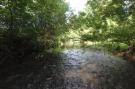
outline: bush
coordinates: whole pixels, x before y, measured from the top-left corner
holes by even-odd
[[[29,34],[15,33],[7,31],[3,32],[0,32],[1,36],[0,34],[1,38],[0,36],[0,64],[4,64],[7,63],[5,64],[14,63],[21,63],[25,61],[32,60],[30,59],[34,58],[35,54],[37,54],[43,51],[43,45],[38,41],[37,40],[35,36],[35,38],[31,37],[33,36]]]

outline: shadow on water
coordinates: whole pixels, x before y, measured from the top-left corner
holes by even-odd
[[[84,48],[74,49],[76,48],[67,50],[69,49],[64,50],[61,54],[53,55],[55,54],[49,54],[41,59],[37,61],[29,62],[16,66],[13,66],[9,68],[2,69],[0,73],[0,89],[135,89],[135,64],[134,64],[113,56],[107,52],[106,52],[102,50]]]
[[[60,72],[64,69],[61,68],[63,68],[60,62],[62,62],[59,56],[57,55],[51,54],[47,54],[46,56],[41,59],[24,63],[19,65],[13,65],[9,67],[5,68],[0,68],[2,69],[0,73],[0,89],[48,89],[52,89],[53,86],[57,86],[57,87],[62,85],[63,81],[62,77],[64,75]],[[54,82],[58,82],[57,84]]]

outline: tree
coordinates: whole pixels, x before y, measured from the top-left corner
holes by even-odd
[[[123,43],[130,45],[132,44],[135,38],[134,34],[135,32],[134,28],[135,26],[133,25],[135,22],[135,2],[132,0],[97,0],[88,0],[87,4],[87,8],[85,12],[83,17],[81,14],[76,18],[76,21],[78,21],[79,25],[78,26],[79,28],[84,26],[84,25],[88,27],[86,28],[92,28],[96,31],[91,31],[91,34],[86,34],[83,36],[82,36],[83,38],[86,37],[85,39],[92,41],[93,39],[99,41],[107,41]],[[76,24],[78,23],[74,23]]]

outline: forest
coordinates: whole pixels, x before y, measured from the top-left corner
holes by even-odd
[[[112,51],[128,51],[128,48],[130,48],[130,54],[133,54],[135,47],[134,49],[135,41],[135,10],[134,0],[99,0],[101,1],[95,0],[88,0],[86,6],[86,10],[81,12],[77,15],[74,14],[65,1],[61,0],[28,0],[26,1],[22,0],[18,1],[10,0],[1,0],[0,3],[0,57],[1,61],[0,63],[4,62],[7,59],[25,59],[29,56],[34,56],[40,52],[46,51],[46,50],[50,49],[54,49],[59,47],[67,40],[74,38],[78,39],[79,41],[85,45],[90,46],[94,43],[95,44],[99,47],[106,47],[106,48],[111,50]],[[87,45],[87,43],[91,43],[91,45]]]
[[[50,48],[54,48],[58,46],[58,38],[60,34],[66,30],[66,25],[65,20],[66,22],[66,16],[65,14],[68,9],[68,7],[66,3],[63,2],[65,1],[59,0],[13,0],[1,0],[0,3],[0,55],[1,63],[8,59],[11,59],[8,61],[12,61],[12,59],[15,61],[19,61],[25,59],[27,60],[28,57],[32,57],[39,53],[44,51]]]
[[[51,65],[50,61],[55,64],[56,60],[51,59],[57,59],[59,55],[64,50],[71,49],[90,48],[88,49],[103,50],[109,52],[113,56],[122,58],[123,61],[131,61],[133,64],[135,61],[135,0],[87,0],[85,7],[85,10],[81,11],[76,14],[74,12],[66,0],[0,0],[0,61],[1,71],[5,71],[8,67],[21,65],[24,63],[29,63],[31,64],[36,62],[40,62],[44,59]],[[0,81],[0,88],[3,89],[56,89],[54,88],[1,88],[2,83]],[[100,89],[100,88],[75,88],[55,88],[58,89]],[[109,89],[129,89],[125,87],[125,88],[107,88]],[[131,89],[134,89],[135,87],[131,85]],[[131,82],[132,85],[134,81],[129,81]],[[106,88],[101,88],[104,89],[108,89]],[[35,65],[37,64],[32,64]]]

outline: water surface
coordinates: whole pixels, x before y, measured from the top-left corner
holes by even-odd
[[[60,54],[56,56],[50,55],[49,55],[44,59],[38,62],[28,63],[15,67],[9,69],[7,68],[2,72],[0,74],[1,75],[0,80],[0,89],[135,89],[135,67],[134,63],[129,62],[120,58],[112,56],[112,55],[107,52],[100,50],[82,48],[79,49],[73,49],[65,50]]]

